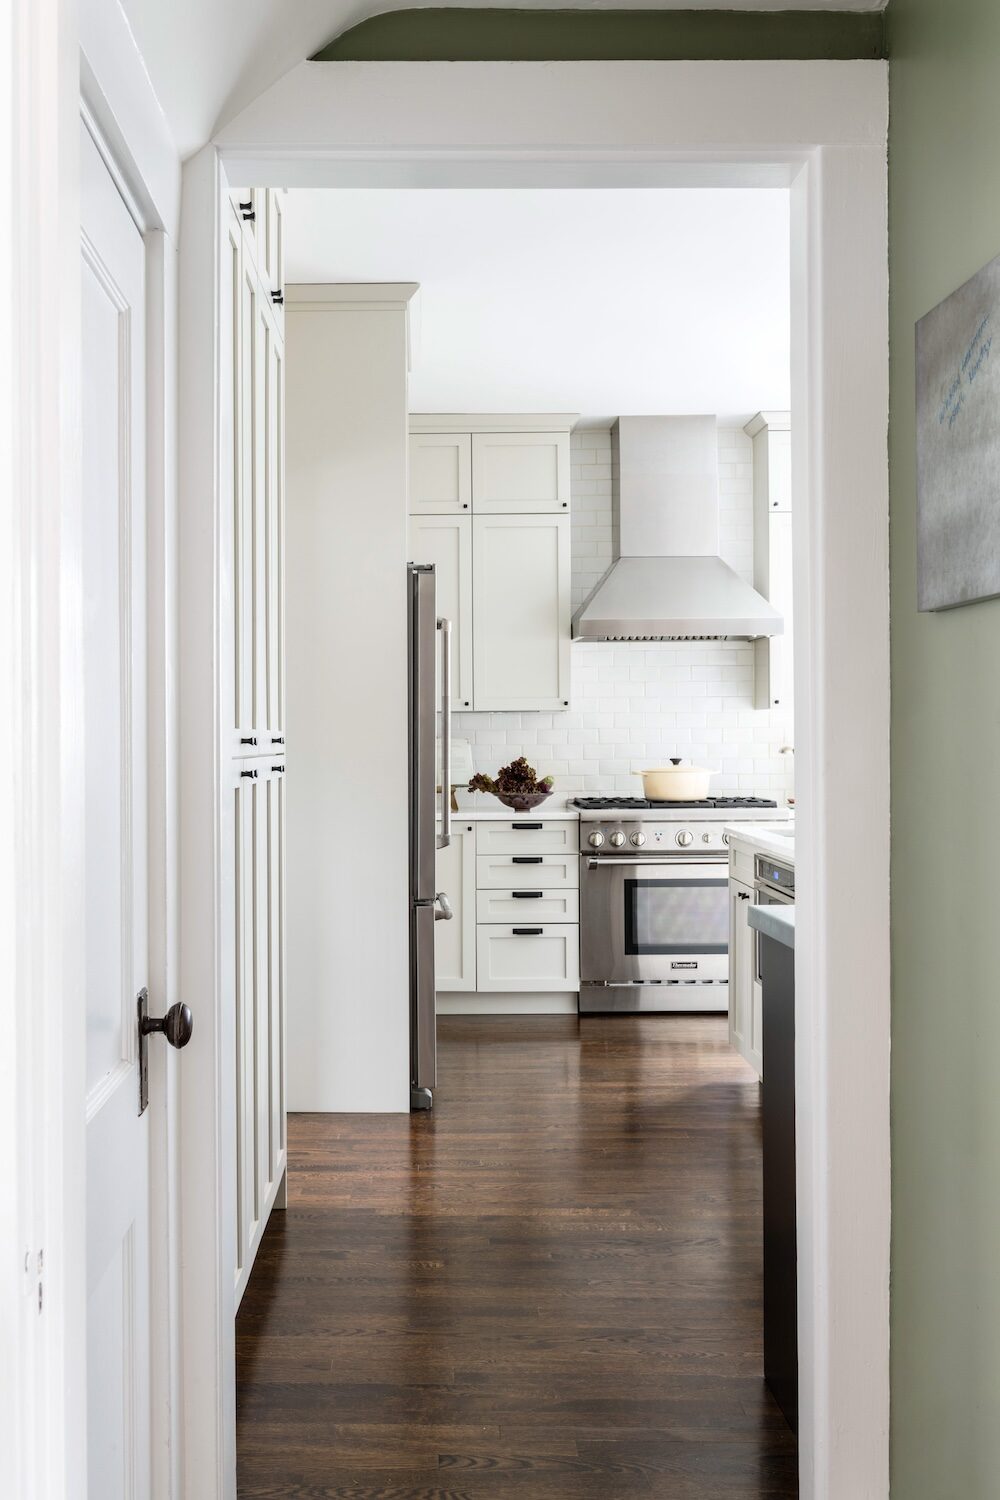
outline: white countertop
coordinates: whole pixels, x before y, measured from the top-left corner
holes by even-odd
[[[543,820],[566,820],[579,821],[579,810],[567,805],[567,798],[554,794],[548,800],[529,812],[519,813],[506,807],[489,794],[457,793],[459,811],[452,813],[453,819],[468,821],[516,821],[535,822]]]
[[[794,819],[783,825],[772,825],[749,822],[727,824],[723,831],[729,836],[730,845],[739,844],[752,851],[774,856],[794,865],[795,852],[794,829]],[[786,831],[778,831],[782,826]]]

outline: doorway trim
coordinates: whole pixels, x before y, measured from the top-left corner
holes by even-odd
[[[184,1168],[196,1174],[187,1292],[199,1326],[185,1322],[185,1359],[204,1373],[185,1390],[189,1471],[218,1475],[220,1497],[234,1495],[233,1328],[223,1249],[233,1144],[228,1123],[222,925],[226,883],[217,713],[219,516],[225,497],[228,395],[220,224],[227,179],[262,186],[788,186],[791,192],[793,473],[796,492],[795,574],[798,926],[797,1102],[801,1384],[800,1477],[803,1500],[884,1500],[888,1493],[889,1339],[889,848],[887,70],[883,62],[301,64],[248,107],[186,166],[181,322],[185,629],[182,651],[192,735],[185,743],[181,814],[197,834],[182,857],[182,892],[196,928],[181,952],[186,989],[215,1014],[214,1056],[186,1073]],[[205,1369],[221,1381],[206,1408]]]

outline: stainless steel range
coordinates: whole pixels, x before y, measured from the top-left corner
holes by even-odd
[[[718,798],[692,803],[651,803],[641,799],[579,798],[581,869],[581,1012],[636,1011],[725,1011],[728,1007],[728,970],[729,914],[727,822],[787,819],[789,812],[762,798]]]

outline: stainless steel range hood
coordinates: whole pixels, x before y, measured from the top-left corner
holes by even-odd
[[[612,430],[613,546],[616,560],[573,618],[573,639],[599,641],[747,639],[783,633],[782,615],[719,557],[719,518],[717,436],[715,416],[686,417],[619,417]]]

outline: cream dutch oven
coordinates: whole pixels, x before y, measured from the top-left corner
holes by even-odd
[[[636,772],[642,777],[644,798],[651,801],[699,801],[709,797],[709,782],[713,773],[708,769],[682,764],[680,758],[672,758],[669,766]]]

